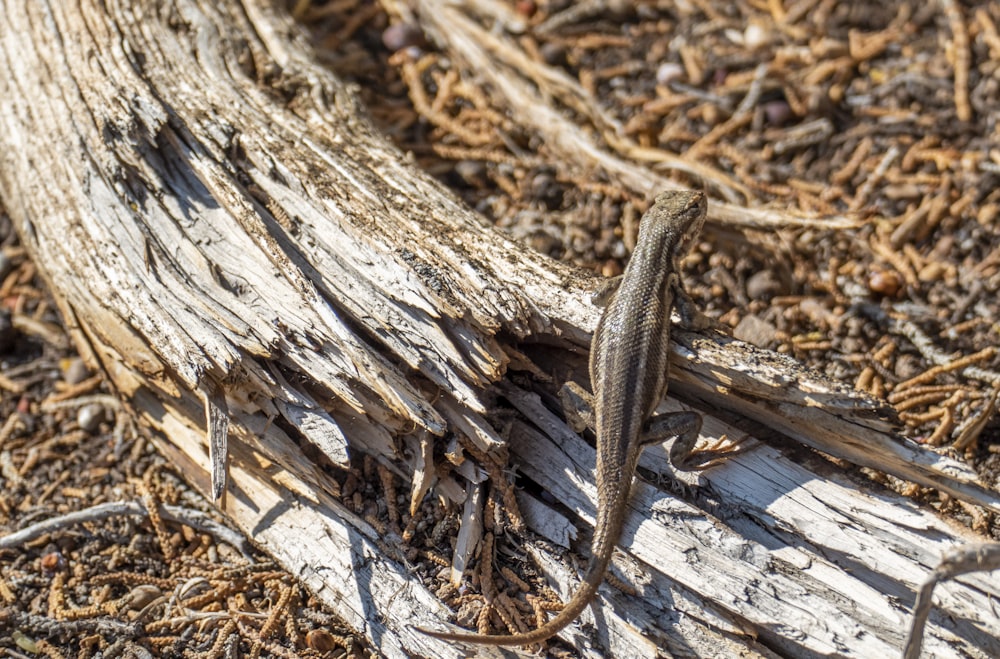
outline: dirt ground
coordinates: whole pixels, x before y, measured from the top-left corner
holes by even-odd
[[[712,196],[780,210],[783,218],[848,217],[856,228],[833,230],[800,224],[710,225],[684,265],[686,283],[695,300],[743,340],[778,350],[893,403],[908,437],[967,459],[990,485],[997,483],[999,424],[994,416],[1000,384],[998,345],[1000,118],[1000,3],[843,3],[827,0],[776,2],[579,3],[518,1],[508,7],[521,23],[520,45],[538,61],[557,67],[603,104],[604,120],[640,147],[672,152],[696,167],[663,166],[680,185],[707,188]],[[132,426],[101,379],[76,358],[32,265],[5,220],[0,227],[0,420],[0,536],[52,519],[55,525],[0,547],[0,646],[8,656],[275,656],[364,656],[372,653],[288,575],[233,535]],[[355,81],[379,126],[425,167],[504,231],[546,253],[610,275],[618,274],[635,239],[635,222],[647,203],[609,180],[583,176],[509,116],[454,60],[426,40],[416,19],[389,16],[377,2],[290,2],[332,69]],[[887,483],[995,539],[997,523],[983,512],[906,483]],[[164,605],[174,612],[147,624],[149,612]],[[565,114],[582,122],[595,120],[568,106]],[[73,511],[87,511],[85,520],[60,519]],[[130,501],[132,508],[94,506]]]

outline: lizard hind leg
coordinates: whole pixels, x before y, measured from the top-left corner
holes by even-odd
[[[676,468],[687,471],[698,469],[702,467],[691,466],[694,456],[699,455],[694,450],[702,425],[702,415],[692,411],[683,411],[652,415],[645,425],[643,434],[640,440],[643,446],[661,442],[671,437],[677,438],[672,445],[669,452],[670,463]]]
[[[732,457],[751,450],[758,442],[747,445],[748,437],[734,441],[729,439],[724,435],[711,442],[704,448],[695,450],[703,420],[700,414],[692,411],[683,411],[654,415],[646,424],[642,440],[643,446],[661,442],[671,437],[678,437],[669,450],[670,463],[676,468],[683,471],[700,471],[715,466]]]

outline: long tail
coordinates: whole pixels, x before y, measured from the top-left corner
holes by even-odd
[[[567,604],[557,615],[542,626],[530,632],[511,635],[491,635],[436,631],[417,627],[417,631],[439,639],[462,642],[506,646],[524,646],[539,643],[553,636],[574,620],[589,604],[597,590],[597,586],[589,583],[584,583]]]
[[[417,627],[416,630],[433,637],[445,640],[472,643],[506,646],[524,646],[539,643],[553,636],[574,620],[589,604],[595,595],[610,561],[610,551],[607,556],[596,556],[589,566],[583,584],[559,613],[544,625],[530,632],[511,635],[491,635],[436,631]]]

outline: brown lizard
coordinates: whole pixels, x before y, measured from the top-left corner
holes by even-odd
[[[622,277],[609,283],[610,297],[592,340],[589,367],[596,417],[598,506],[590,560],[582,585],[557,616],[531,632],[504,636],[418,630],[444,640],[507,646],[531,645],[546,640],[574,620],[590,603],[603,579],[624,523],[633,477],[640,453],[648,445],[676,435],[677,439],[669,451],[672,464],[681,469],[703,468],[706,464],[693,465],[692,452],[702,425],[701,416],[694,412],[678,412],[653,416],[654,410],[667,394],[671,310],[676,308],[685,327],[703,328],[713,323],[696,309],[694,303],[683,288],[678,271],[679,262],[701,230],[706,214],[706,200],[703,192],[671,191],[660,194],[641,220],[637,245]]]

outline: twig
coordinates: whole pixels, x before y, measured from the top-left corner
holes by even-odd
[[[1,447],[19,430],[24,430],[26,426],[23,415],[16,412],[9,415],[0,429],[0,447]]]
[[[914,322],[901,318],[893,318],[886,315],[889,331],[904,336],[910,340],[924,358],[940,367],[939,370],[956,370],[957,359],[943,353],[936,347],[928,336]],[[961,370],[961,374],[966,377],[986,382],[994,386],[1000,386],[1000,373],[992,370],[971,366]],[[928,381],[928,372],[901,384],[896,387],[897,391]],[[973,357],[989,358],[995,353],[995,349],[988,348],[975,355],[969,356],[959,365],[964,364]]]
[[[904,646],[903,659],[917,659],[920,653],[924,628],[932,605],[932,593],[938,582],[971,572],[992,570],[1000,568],[1000,543],[973,543],[956,548],[946,553],[939,564],[920,588],[914,607],[914,618]]]
[[[53,324],[36,319],[21,313],[14,313],[11,317],[11,322],[14,328],[26,334],[32,335],[39,338],[55,348],[62,350],[68,347],[69,342],[61,327]]]
[[[78,620],[59,620],[51,617],[26,613],[10,606],[3,611],[3,622],[8,629],[17,629],[26,630],[39,636],[81,636],[95,633],[120,638],[136,638],[142,631],[141,625],[131,622],[127,622],[108,617]]]
[[[868,176],[852,201],[849,208],[852,212],[860,209],[868,200],[876,186],[880,184],[887,171],[894,163],[901,153],[897,146],[893,145],[885,154],[873,173]]]
[[[997,402],[1000,397],[1000,384],[996,384],[984,407],[959,428],[953,447],[957,450],[965,450],[977,441],[982,431],[993,418],[997,412]]]
[[[0,538],[0,549],[10,549],[32,541],[44,535],[58,531],[70,525],[101,520],[119,516],[148,516],[148,510],[137,502],[109,502],[45,520]],[[195,529],[209,533],[237,549],[246,557],[250,557],[251,547],[247,539],[238,533],[213,520],[205,514],[195,510],[171,505],[163,505],[161,514],[164,519],[189,526]]]
[[[954,41],[954,90],[956,113],[959,120],[966,122],[972,120],[972,111],[969,99],[969,88],[970,48],[967,29],[961,11],[954,0],[941,0],[941,6],[945,14],[952,32]]]
[[[546,20],[536,27],[536,31],[540,33],[547,33],[569,24],[581,21],[608,9],[619,10],[626,4],[624,2],[611,0],[586,0],[570,5],[568,8],[550,16]]]

